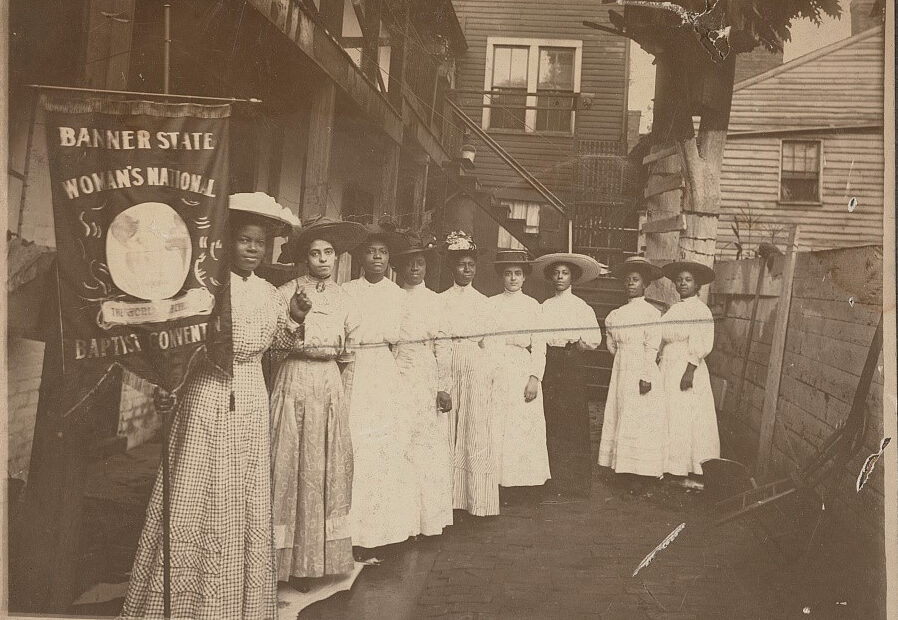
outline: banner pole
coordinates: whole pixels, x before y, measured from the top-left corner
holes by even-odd
[[[215,97],[196,95],[150,92],[101,89],[62,86],[39,84],[29,84],[27,87],[42,90],[73,92],[78,92],[98,94],[147,97],[150,98],[181,99],[193,101],[206,101],[224,103],[243,103],[260,104],[264,102],[260,99],[250,98]]]
[[[163,615],[166,619],[171,618],[171,576],[170,533],[171,517],[170,496],[171,492],[170,485],[169,443],[170,425],[170,410],[167,415],[163,415],[163,445],[162,449],[163,469],[163,504],[162,508],[163,526]],[[164,19],[163,64],[163,93],[169,95],[170,71],[170,44],[171,40],[170,23],[170,4],[166,2],[163,6]]]

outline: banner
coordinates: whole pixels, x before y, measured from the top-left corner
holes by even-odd
[[[58,287],[63,358],[62,363],[67,399],[64,409],[69,412],[105,379],[116,364],[169,391],[179,388],[193,364],[205,356],[230,375],[231,366],[229,276],[227,249],[229,106],[110,101],[92,98],[44,98],[47,136],[59,270]]]

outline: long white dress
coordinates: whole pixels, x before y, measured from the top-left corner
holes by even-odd
[[[492,377],[490,360],[486,350],[488,336],[493,333],[493,321],[487,297],[469,285],[463,287],[456,284],[440,294],[448,335],[452,338],[451,377],[451,396],[453,404],[449,422],[450,442],[452,453],[453,487],[453,507],[477,516],[499,515],[499,477],[492,433],[491,404]]]
[[[661,372],[664,380],[668,419],[668,452],[665,471],[675,475],[702,474],[701,461],[721,456],[715,406],[705,357],[712,351],[714,340],[714,323],[711,311],[696,295],[672,306],[662,318]],[[696,366],[692,388],[686,391],[680,390],[680,381],[689,362]]]
[[[493,388],[493,411],[492,418],[500,485],[506,487],[543,485],[550,477],[541,383],[546,363],[546,347],[542,331],[540,303],[521,291],[505,292],[489,298],[498,333],[492,340],[490,350],[495,366]],[[536,399],[525,402],[524,393],[531,375],[539,381]]]
[[[664,399],[664,386],[656,359],[661,340],[661,313],[641,296],[609,313],[605,320],[607,348],[615,356],[605,408],[599,455],[599,465],[613,468],[617,473],[629,473],[659,477],[664,471],[667,436],[667,421]],[[651,382],[651,391],[640,395],[639,384],[640,380]]]
[[[400,339],[395,351],[404,389],[412,405],[411,458],[415,474],[419,508],[417,531],[428,536],[440,534],[445,526],[453,523],[451,459],[449,441],[449,413],[440,411],[436,403],[437,391],[450,392],[450,381],[451,346],[446,336],[438,294],[422,284],[404,289],[407,297],[401,324]]]
[[[354,461],[350,522],[353,545],[369,548],[400,542],[418,533],[418,499],[411,457],[411,407],[391,347],[398,343],[406,294],[393,282],[385,277],[375,284],[362,277],[343,285],[359,316],[359,327],[349,335],[349,347],[356,357],[343,376],[349,400],[349,422],[352,440]]]

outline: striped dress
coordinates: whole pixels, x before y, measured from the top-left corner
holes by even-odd
[[[452,340],[452,348],[450,372],[453,409],[449,421],[450,444],[452,452],[453,488],[453,507],[477,516],[499,515],[499,475],[494,443],[491,414],[492,408],[492,374],[491,361],[485,349],[488,337],[494,330],[488,299],[470,285],[462,287],[456,284],[440,294],[447,334]]]
[[[276,618],[276,589],[272,551],[268,397],[261,366],[261,356],[270,346],[291,347],[295,337],[287,328],[287,308],[272,285],[253,275],[246,279],[231,274],[233,375],[231,379],[208,364],[198,369],[184,387],[169,437],[171,506],[171,617],[210,620],[225,618],[270,619]],[[160,471],[153,489],[121,618],[163,618],[162,511],[162,480]]]

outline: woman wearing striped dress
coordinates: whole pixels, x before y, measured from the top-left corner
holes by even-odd
[[[447,235],[445,247],[448,265],[452,272],[455,284],[440,295],[448,335],[452,342],[450,395],[453,406],[449,421],[450,443],[452,452],[453,490],[453,507],[475,516],[499,515],[499,476],[495,451],[491,415],[491,397],[492,377],[490,360],[485,349],[492,330],[492,316],[487,297],[471,286],[476,273],[476,243],[461,230]]]
[[[199,367],[184,386],[181,398],[158,397],[160,413],[172,413],[179,399],[169,437],[170,479],[171,617],[212,620],[233,618],[273,620],[276,616],[276,593],[271,541],[271,499],[269,479],[269,407],[260,358],[267,349],[293,346],[309,306],[306,298],[295,296],[285,303],[272,285],[253,274],[263,258],[267,241],[295,217],[264,194],[237,194],[231,197],[231,303],[233,358],[231,378],[208,362]],[[163,618],[162,493],[161,471],[156,480],[139,544],[121,617],[125,618]]]

